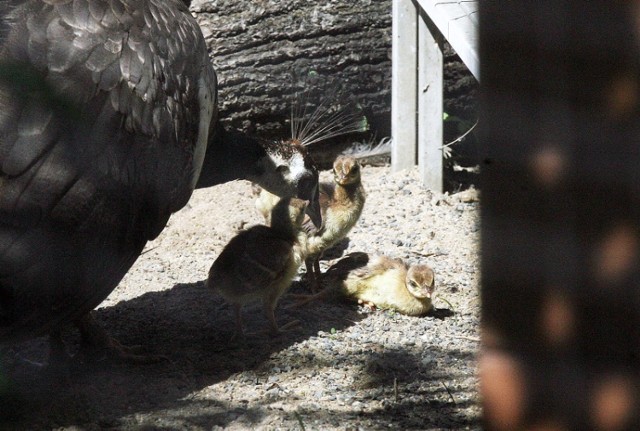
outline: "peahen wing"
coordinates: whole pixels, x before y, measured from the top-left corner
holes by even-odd
[[[202,161],[210,120],[215,114],[215,75],[210,65],[201,31],[182,2],[175,0],[32,0],[3,4],[0,37],[0,338],[32,334],[94,307],[109,294],[136,259],[145,242],[161,231],[171,213],[185,204],[192,191]]]

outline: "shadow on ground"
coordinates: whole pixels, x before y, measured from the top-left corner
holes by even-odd
[[[19,428],[50,425],[60,426],[90,422],[101,417],[116,418],[140,411],[169,408],[191,393],[225,379],[233,373],[257,368],[274,353],[322,331],[339,330],[353,324],[361,318],[355,310],[345,307],[343,311],[331,316],[316,313],[313,309],[288,310],[280,306],[276,315],[280,322],[298,319],[302,322],[297,329],[276,338],[265,336],[249,336],[244,343],[230,341],[234,331],[234,323],[231,310],[221,299],[205,289],[202,282],[188,284],[177,284],[171,290],[146,293],[134,299],[94,311],[96,317],[116,339],[126,345],[140,345],[146,347],[149,353],[165,355],[169,360],[156,364],[146,365],[115,364],[104,362],[85,364],[74,364],[62,374],[50,374],[44,365],[47,361],[48,345],[46,338],[14,346],[8,352],[4,365],[8,378],[1,382],[0,423],[8,426],[12,424]],[[245,306],[245,326],[250,333],[268,327],[260,306]],[[286,297],[280,304],[287,305]]]
[[[162,425],[148,429],[180,429],[186,421],[196,427],[225,426],[235,412],[257,421],[264,412],[261,405],[246,406],[219,401],[189,399],[190,394],[226,379],[233,374],[249,370],[258,370],[274,353],[316,335],[321,331],[340,331],[356,323],[364,317],[355,307],[343,304],[327,304],[322,307],[285,308],[292,301],[284,297],[275,315],[280,323],[298,319],[301,323],[298,328],[279,337],[251,336],[243,343],[230,341],[234,330],[233,316],[229,306],[199,283],[177,284],[170,290],[146,293],[137,298],[94,311],[96,317],[122,344],[146,346],[148,353],[166,355],[167,361],[149,365],[114,364],[100,361],[74,365],[58,374],[49,372],[46,366],[48,346],[47,339],[40,339],[5,349],[4,370],[5,378],[0,380],[0,429],[48,429],[73,425],[101,429],[120,429],[126,425],[121,419],[136,414],[148,415],[163,410]],[[410,352],[397,352],[396,357],[371,355],[365,368],[368,382],[380,379],[379,386],[389,387],[389,376],[394,375],[405,386],[420,373],[423,380],[431,374],[430,365],[418,364]],[[417,408],[418,398],[408,397],[403,402],[397,400],[378,413],[369,412],[364,415],[383,415],[377,418],[392,423],[406,409]],[[245,325],[249,332],[268,327],[261,308],[257,306],[244,307]],[[316,419],[321,415],[329,415],[328,420],[335,421],[347,413],[321,411],[313,414]],[[181,425],[171,426],[171,412],[177,412]],[[436,404],[419,407],[428,411],[443,407]],[[290,291],[300,291],[301,285],[297,281]]]

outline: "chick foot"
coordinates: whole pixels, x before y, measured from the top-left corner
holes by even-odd
[[[328,290],[324,290],[317,293],[311,294],[293,294],[287,295],[294,300],[293,304],[283,307],[286,309],[295,309],[305,305],[312,302],[323,299],[327,297],[329,292]]]
[[[271,329],[271,334],[275,336],[279,335],[285,332],[289,332],[291,330],[300,326],[300,321],[298,320],[293,320],[281,326],[274,328]]]
[[[142,346],[125,346],[110,336],[94,318],[90,313],[75,322],[78,328],[82,337],[82,342],[80,354],[86,357],[98,357],[100,360],[105,359],[110,359],[122,362],[136,364],[149,364],[156,363],[169,359],[165,355],[159,355],[145,354]]]
[[[281,335],[286,332],[288,332],[294,328],[300,325],[300,320],[295,320],[291,321],[281,326],[278,325],[276,321],[274,312],[272,309],[267,311],[267,317],[269,321],[270,327],[268,331],[271,336],[274,337]]]
[[[375,304],[375,303],[369,301],[365,301],[361,299],[358,299],[358,304],[361,305],[368,310],[373,312],[374,311],[378,308],[377,307]]]
[[[315,259],[307,259],[305,262],[306,272],[304,277],[310,287],[311,293],[316,294],[320,289],[320,283],[319,276],[321,272],[319,261],[316,257]]]

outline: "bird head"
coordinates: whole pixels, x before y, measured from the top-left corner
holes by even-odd
[[[339,91],[340,86],[332,82],[326,90],[320,88],[315,84],[304,84],[305,91],[295,94],[291,109],[291,138],[287,141],[297,147],[303,148],[316,143],[347,134],[368,130],[368,122],[362,112],[362,108],[359,103],[341,100],[345,94]],[[321,228],[321,210],[319,202],[319,192],[316,175],[313,184],[313,190],[307,185],[302,184],[302,189],[308,194],[314,194],[309,198],[298,196],[303,199],[309,199],[310,203],[307,208],[307,213],[316,227]],[[310,90],[315,90],[323,95],[318,105],[313,109],[307,110],[310,100]]]
[[[294,197],[307,202],[306,212],[317,227],[321,227],[322,221],[319,199],[318,171],[311,157],[305,147],[301,145],[295,140],[281,140],[277,141],[269,141],[262,144],[266,154],[258,161],[260,174],[258,183],[266,190],[281,197]]]
[[[415,297],[419,299],[429,299],[431,298],[435,288],[435,281],[434,272],[428,265],[412,265],[409,269],[406,276],[406,285],[410,293]]]
[[[276,204],[271,211],[271,227],[281,231],[296,233],[302,226],[305,216],[305,212],[308,206],[309,201],[290,197],[282,197]]]
[[[333,165],[333,174],[335,183],[344,186],[357,183],[360,181],[360,164],[355,157],[341,155],[336,158]]]

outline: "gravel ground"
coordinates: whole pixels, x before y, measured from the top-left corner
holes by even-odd
[[[417,170],[391,173],[389,167],[364,167],[363,181],[368,193],[363,216],[342,246],[344,252],[358,251],[400,257],[412,263],[423,262],[435,268],[437,285],[436,312],[420,319],[382,310],[371,311],[355,304],[320,302],[299,308],[285,309],[293,300],[284,295],[275,314],[279,322],[300,319],[301,326],[277,338],[255,335],[242,342],[230,340],[234,329],[231,307],[202,286],[211,263],[238,229],[261,222],[247,182],[236,182],[196,192],[188,206],[172,217],[162,236],[147,245],[147,250],[118,287],[94,315],[121,343],[144,346],[149,353],[166,355],[167,361],[149,365],[114,364],[106,361],[76,362],[59,374],[47,368],[47,339],[40,339],[3,349],[3,369],[8,378],[0,379],[0,429],[120,430],[243,429],[288,430],[481,429],[481,412],[477,390],[476,366],[479,318],[479,228],[478,203],[466,192],[449,196],[431,192],[420,185]],[[259,305],[244,307],[245,324],[249,332],[267,326]],[[308,287],[297,279],[289,292],[305,293]],[[323,260],[323,270],[331,263]],[[74,332],[66,335],[73,342]]]

